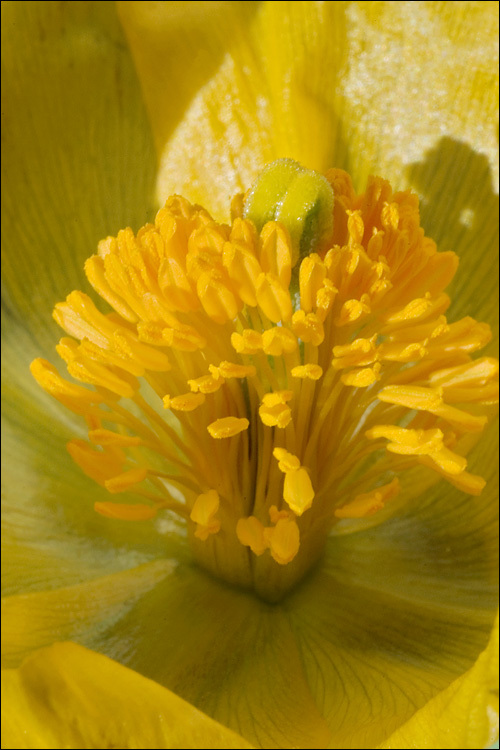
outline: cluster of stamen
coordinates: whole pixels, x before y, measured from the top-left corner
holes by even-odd
[[[40,385],[88,423],[88,440],[71,440],[67,449],[83,471],[113,494],[136,493],[135,503],[99,502],[94,506],[101,515],[123,520],[148,520],[165,510],[185,518],[195,558],[215,574],[274,599],[301,577],[316,558],[331,527],[343,519],[359,519],[378,512],[402,491],[404,472],[417,466],[432,470],[466,493],[480,494],[484,479],[468,472],[461,445],[467,435],[484,429],[486,407],[497,399],[497,361],[470,357],[490,340],[489,327],[468,317],[452,324],[443,316],[451,300],[443,291],[455,273],[458,258],[451,252],[440,252],[419,226],[418,201],[412,193],[393,193],[386,181],[372,177],[365,194],[357,196],[346,173],[334,169],[325,175],[334,192],[333,229],[302,260],[287,224],[272,219],[258,229],[245,212],[241,195],[233,200],[231,226],[218,223],[204,210],[175,195],[136,236],[129,228],[103,241],[84,267],[91,285],[113,312],[100,312],[88,295],[75,291],[55,307],[54,318],[67,334],[56,347],[71,376],[85,385],[65,381],[48,361],[38,359],[31,368]]]

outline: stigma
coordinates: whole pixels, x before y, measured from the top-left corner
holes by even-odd
[[[100,242],[96,253],[85,264],[86,277],[107,308],[103,313],[88,295],[75,290],[55,306],[54,318],[66,334],[56,347],[72,380],[65,379],[50,362],[38,358],[30,366],[35,379],[49,393],[86,421],[88,440],[70,440],[67,451],[83,471],[111,494],[110,502],[95,502],[95,510],[112,521],[152,521],[163,513],[183,518],[194,559],[212,574],[275,602],[295,586],[317,561],[332,528],[374,515],[382,520],[407,497],[416,469],[424,476],[444,479],[466,494],[479,495],[485,482],[469,470],[465,454],[473,436],[483,431],[491,405],[498,401],[498,361],[488,357],[473,357],[491,338],[489,327],[468,317],[452,322],[445,315],[451,300],[444,291],[456,272],[458,260],[453,252],[440,252],[420,227],[418,201],[412,192],[394,192],[385,180],[373,176],[362,194],[357,194],[347,173],[334,169],[321,176],[286,158],[268,166],[245,196],[234,196],[229,224],[218,223],[206,210],[177,195],[169,198],[154,220],[135,233],[129,228]]]

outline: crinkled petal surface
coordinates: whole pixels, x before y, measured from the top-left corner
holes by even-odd
[[[112,698],[118,682],[132,702],[139,700],[131,681],[149,677],[258,747],[422,747],[482,747],[494,733],[489,641],[494,621],[497,588],[496,431],[491,427],[470,459],[470,469],[490,480],[481,497],[472,499],[439,483],[431,490],[416,476],[416,497],[398,517],[371,528],[344,521],[329,541],[322,563],[286,601],[272,607],[209,578],[190,564],[182,529],[168,518],[129,525],[96,516],[92,504],[110,496],[81,474],[62,448],[68,439],[82,435],[80,423],[41,392],[27,372],[34,356],[51,358],[58,333],[49,315],[54,303],[75,288],[87,289],[81,266],[100,239],[128,225],[136,229],[153,214],[154,203],[177,190],[226,220],[230,195],[250,186],[264,164],[284,155],[311,168],[341,167],[350,171],[358,188],[373,171],[390,179],[397,190],[410,186],[421,195],[423,227],[443,250],[455,250],[462,260],[452,291],[451,317],[470,314],[496,325],[498,212],[496,191],[497,115],[497,15],[494,3],[280,2],[118,3],[119,19],[112,3],[3,3],[4,193],[4,436],[4,661],[13,668],[40,646],[70,638],[137,671],[106,688],[95,673],[95,695]],[[73,715],[78,701],[92,712],[90,679],[95,656],[66,646],[43,652],[9,678],[16,712],[23,709],[32,664],[35,685],[70,684]],[[104,747],[103,735],[84,735],[82,723],[44,722],[55,703],[34,708],[38,720],[25,747]],[[187,733],[170,741],[194,747],[199,742]],[[141,734],[135,747],[155,747],[153,738]],[[153,718],[137,731],[161,731]],[[69,660],[64,679],[60,653]],[[107,739],[125,747],[119,735]],[[102,731],[97,719],[90,731]]]
[[[2,748],[251,748],[249,744],[225,727],[217,723],[166,689],[107,658],[72,643],[60,643],[37,652],[26,660],[19,669],[2,671]]]

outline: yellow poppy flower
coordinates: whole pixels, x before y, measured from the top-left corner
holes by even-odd
[[[148,520],[132,491],[124,496],[125,513],[143,515],[141,522],[108,519],[110,495],[104,486],[120,446],[106,449],[104,430],[98,436],[110,463],[99,466],[101,485],[84,475],[62,447],[70,440],[82,463],[82,420],[40,389],[29,373],[29,362],[40,357],[52,362],[59,331],[49,312],[74,289],[90,290],[82,266],[102,238],[151,221],[167,197],[175,192],[206,207],[219,222],[228,221],[230,197],[252,186],[266,164],[285,157],[324,174],[331,166],[350,172],[357,193],[364,192],[370,173],[381,174],[398,190],[412,189],[420,194],[422,226],[443,252],[457,252],[461,265],[450,287],[450,321],[470,315],[491,325],[495,335],[480,356],[493,356],[496,337],[497,157],[497,13],[493,3],[279,2],[255,3],[4,3],[3,75],[4,375],[3,699],[5,723],[2,747],[488,747],[498,736],[496,586],[496,429],[491,418],[478,447],[463,445],[471,472],[488,480],[481,494],[472,498],[448,482],[433,483],[420,466],[396,511],[379,523],[380,513],[357,521],[343,516],[365,515],[367,504],[383,502],[395,490],[378,487],[378,497],[359,492],[328,538],[323,557],[307,576],[274,604],[223,582],[194,564],[184,522],[166,512]],[[253,522],[240,526],[239,541],[286,570],[296,552],[296,529],[314,506],[314,476],[282,444],[271,454],[287,508],[275,509],[264,532]],[[221,509],[213,488],[206,487],[190,508],[198,551],[218,537]],[[224,360],[187,394],[166,393],[165,412],[198,408],[204,390],[243,373]],[[285,429],[291,398],[283,389],[260,403],[262,424]],[[345,342],[333,354],[339,368],[370,369],[369,342],[355,350]],[[271,317],[281,298],[276,278],[288,272],[285,261],[255,287]],[[371,426],[372,438],[403,452],[414,437],[386,426]],[[317,362],[295,364],[295,378],[305,384],[320,376]],[[246,433],[244,423],[213,421],[214,444],[225,431]],[[269,356],[291,344],[280,331],[268,335]],[[419,434],[419,450],[434,450],[439,434]],[[439,444],[440,468],[449,475],[449,446]],[[214,313],[212,287],[201,285],[207,308]],[[377,378],[374,365],[369,375],[348,370],[347,378]],[[141,478],[121,477],[119,490]]]

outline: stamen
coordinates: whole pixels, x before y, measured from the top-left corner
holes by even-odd
[[[201,494],[197,497],[190,514],[191,520],[196,523],[196,527],[195,536],[203,541],[207,539],[209,535],[215,534],[220,530],[221,522],[215,516],[219,508],[220,503],[218,493],[214,490],[209,490],[207,493]]]
[[[102,313],[88,295],[75,291],[55,306],[54,317],[66,334],[56,347],[75,383],[64,380],[47,360],[36,359],[30,367],[37,382],[64,406],[85,419],[89,440],[70,440],[67,450],[84,472],[113,495],[125,492],[138,498],[138,503],[97,502],[95,511],[110,519],[145,522],[168,510],[184,520],[194,558],[211,573],[275,602],[313,566],[333,525],[379,513],[381,519],[405,503],[404,472],[420,467],[472,496],[481,493],[485,480],[469,472],[465,448],[484,427],[498,397],[498,362],[490,357],[472,358],[491,338],[489,327],[468,317],[452,322],[445,315],[451,301],[444,290],[458,268],[455,254],[439,250],[420,228],[416,195],[394,192],[385,180],[370,177],[365,194],[356,196],[349,175],[337,169],[321,176],[285,158],[267,167],[245,197],[236,195],[231,205],[232,226],[218,223],[203,209],[178,196],[170,197],[155,219],[136,233],[128,228],[98,243],[98,252],[84,264],[90,284],[112,311]]]
[[[213,438],[222,439],[232,437],[249,428],[249,420],[245,418],[227,417],[217,420],[206,427]]]

